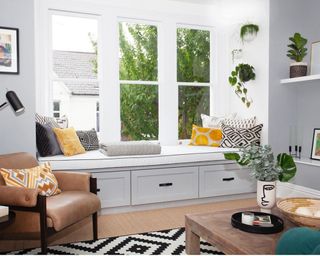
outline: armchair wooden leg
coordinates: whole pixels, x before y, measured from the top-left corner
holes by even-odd
[[[46,197],[44,196],[39,196],[38,199],[39,205],[41,210],[40,211],[40,230],[41,248],[41,254],[47,254],[48,237],[47,222],[46,200]]]
[[[98,238],[98,217],[97,212],[92,215],[93,231],[93,240],[97,240]]]

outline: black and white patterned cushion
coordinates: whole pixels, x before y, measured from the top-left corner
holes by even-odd
[[[252,118],[239,119],[235,119],[227,118],[223,120],[223,123],[228,126],[230,126],[234,128],[251,128],[255,127],[256,123],[256,117],[252,117]]]
[[[56,122],[55,118],[51,117],[43,116],[36,113],[35,115],[35,119],[37,123],[44,125],[47,125],[51,127],[52,128],[61,128],[57,122]]]
[[[263,124],[260,124],[251,128],[245,129],[247,128],[236,128],[222,124],[222,128],[223,138],[220,147],[227,148],[245,148],[251,145],[255,145],[258,146],[260,145],[261,135]]]
[[[95,150],[99,149],[99,142],[97,134],[97,132],[93,129],[94,130],[82,131],[78,131],[76,132],[79,138],[82,145],[85,149],[86,151]]]

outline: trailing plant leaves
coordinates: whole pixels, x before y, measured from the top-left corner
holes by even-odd
[[[277,156],[277,160],[278,164],[281,168],[283,170],[279,176],[279,180],[283,182],[287,182],[288,181],[295,176],[296,172],[296,166],[292,156],[289,155],[285,153],[282,153]]]
[[[248,99],[247,95],[248,91],[249,90],[245,87],[245,83],[251,80],[255,80],[256,75],[254,71],[254,67],[248,64],[240,64],[235,67],[235,69],[231,72],[231,76],[228,78],[230,85],[234,87],[237,83],[237,85],[234,89],[236,94],[245,105],[248,109],[251,105],[252,101]]]
[[[240,155],[237,153],[224,153],[224,156],[226,160],[232,160],[239,161],[240,159]]]

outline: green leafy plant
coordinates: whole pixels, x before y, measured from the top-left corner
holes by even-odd
[[[302,62],[304,58],[307,54],[307,48],[304,46],[306,45],[308,41],[307,39],[302,37],[300,33],[295,33],[294,36],[289,38],[289,39],[292,43],[288,45],[289,49],[287,52],[287,56],[291,59],[297,62]]]
[[[248,90],[245,85],[248,81],[253,80],[255,80],[256,75],[254,71],[254,67],[248,64],[240,64],[235,67],[235,69],[231,72],[231,76],[229,76],[229,81],[230,85],[234,88],[236,94],[247,107],[250,107],[252,100],[249,100],[247,95],[248,91]]]
[[[240,32],[240,37],[242,41],[244,41],[244,37],[248,34],[254,35],[256,36],[259,31],[259,26],[255,24],[249,23],[250,24],[246,24],[241,27]]]
[[[275,158],[270,145],[266,145],[264,146],[252,146],[245,148],[240,149],[241,155],[237,153],[225,153],[225,159],[230,160],[235,160],[239,164],[243,166],[248,166],[251,171],[251,175],[258,180],[263,181],[274,181],[279,180],[282,182],[286,182],[295,176],[296,172],[296,166],[292,156],[285,153],[281,153]]]

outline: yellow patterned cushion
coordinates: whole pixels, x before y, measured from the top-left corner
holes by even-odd
[[[7,186],[21,187],[33,189],[38,188],[40,192],[40,195],[49,196],[58,194],[62,191],[58,188],[58,182],[51,170],[50,163],[44,163],[44,164],[33,168],[27,169],[8,169],[0,168],[0,172],[4,179]]]
[[[54,133],[55,133],[62,152],[63,152],[65,156],[70,156],[85,153],[85,150],[80,141],[79,138],[76,133],[75,129],[71,127],[72,128],[61,129],[57,128],[53,128]]]
[[[222,132],[220,129],[212,128],[201,127],[194,125],[193,126],[191,139],[189,145],[204,146],[206,146],[219,147],[222,139]]]

